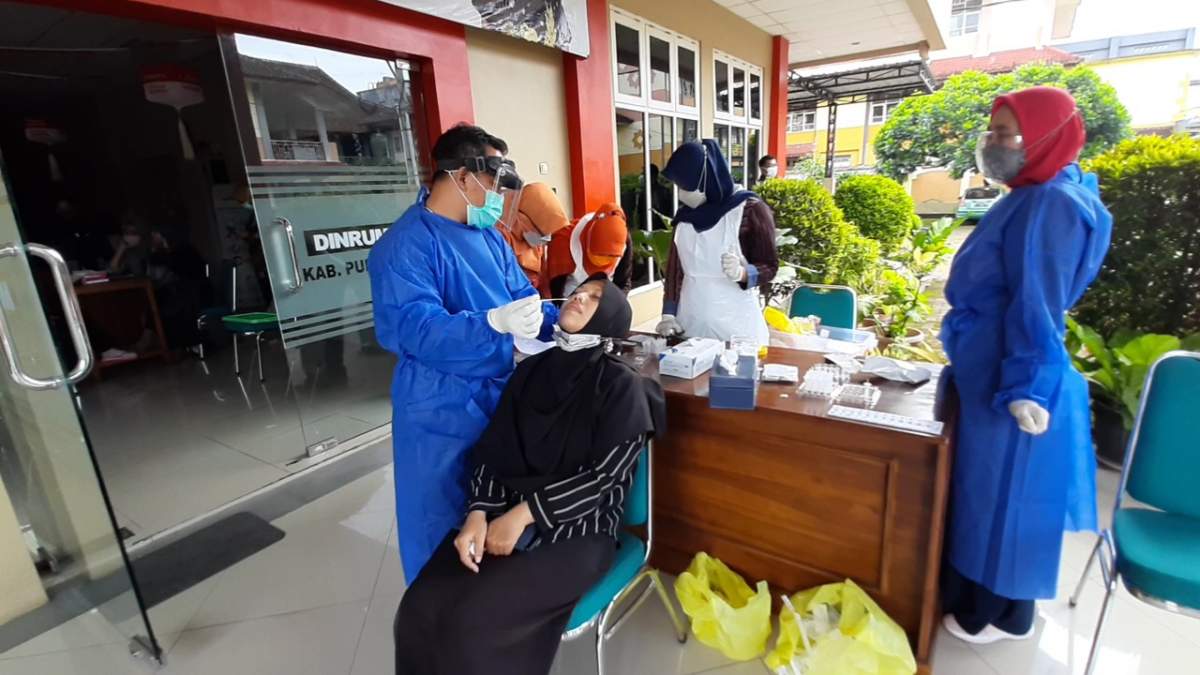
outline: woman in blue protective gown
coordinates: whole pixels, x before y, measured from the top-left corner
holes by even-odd
[[[951,363],[949,382],[957,389],[960,411],[942,585],[945,627],[957,637],[977,644],[1031,636],[1036,599],[1055,597],[1063,532],[1096,529],[1095,468],[1086,382],[1073,368],[1064,344],[1065,313],[1076,303],[1099,270],[1110,241],[1111,217],[1101,202],[1095,176],[1083,173],[1075,161],[1085,142],[1085,130],[1073,98],[1065,91],[1039,86],[997,98],[989,131],[980,141],[976,162],[984,175],[1013,189],[986,214],[955,259],[945,293],[952,309],[945,319],[941,336]]]
[[[468,479],[465,455],[486,427],[514,365],[514,336],[531,337],[550,333],[558,311],[543,303],[523,272],[504,238],[493,228],[502,210],[501,186],[516,174],[502,155],[508,146],[478,127],[459,125],[444,133],[432,149],[436,168],[431,189],[422,191],[417,200],[374,245],[368,259],[377,341],[398,357],[392,381],[394,464],[398,536],[405,577],[413,581],[448,531],[461,523]]]

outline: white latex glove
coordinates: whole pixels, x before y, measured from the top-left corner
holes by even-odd
[[[1025,432],[1032,435],[1041,435],[1047,431],[1050,421],[1050,413],[1044,408],[1031,400],[1015,400],[1009,404],[1008,408],[1010,413],[1016,420],[1020,429]]]
[[[739,283],[745,279],[746,269],[741,264],[740,256],[732,251],[728,251],[722,254],[721,262],[723,271],[726,277],[735,283]]]
[[[543,313],[541,300],[539,296],[535,294],[491,310],[487,313],[487,319],[490,326],[500,334],[511,334],[518,337],[533,339],[537,337],[540,333],[543,321]]]
[[[667,337],[682,335],[684,331],[674,315],[664,314],[656,329],[657,333],[662,336]]]

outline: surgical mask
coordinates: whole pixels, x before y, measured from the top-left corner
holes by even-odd
[[[129,246],[136,246],[140,245],[141,241],[141,237],[138,235],[124,235],[123,238],[124,243]]]
[[[493,227],[500,219],[503,214],[504,206],[503,198],[498,192],[485,188],[472,173],[471,178],[486,192],[483,206],[476,206],[472,204],[464,191],[454,183],[467,205],[467,225],[473,229],[483,230]]]
[[[707,200],[707,196],[704,191],[696,190],[686,190],[680,189],[678,194],[680,202],[690,208],[697,208],[703,205]]]
[[[981,144],[976,150],[976,162],[982,174],[990,180],[1007,184],[1018,176],[1026,161],[1026,156],[1024,148],[1015,148],[997,144]]]
[[[559,326],[555,326],[553,335],[556,345],[565,352],[574,352],[592,348],[599,346],[605,340],[601,336],[585,334],[574,334],[565,332]]]
[[[543,235],[538,232],[530,230],[532,231],[526,231],[523,236],[528,245],[534,248],[540,248],[551,242],[551,236],[547,235]]]

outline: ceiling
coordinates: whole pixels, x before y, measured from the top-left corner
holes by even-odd
[[[785,36],[790,42],[789,60],[791,64],[805,64],[829,62],[917,50],[921,43],[926,43],[929,50],[943,49],[945,44],[928,0],[714,0],[769,34]]]

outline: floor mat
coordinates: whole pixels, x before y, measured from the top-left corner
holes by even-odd
[[[261,518],[246,511],[232,515],[134,561],[135,574],[145,605],[152,607],[253,555],[284,538],[285,532]]]

